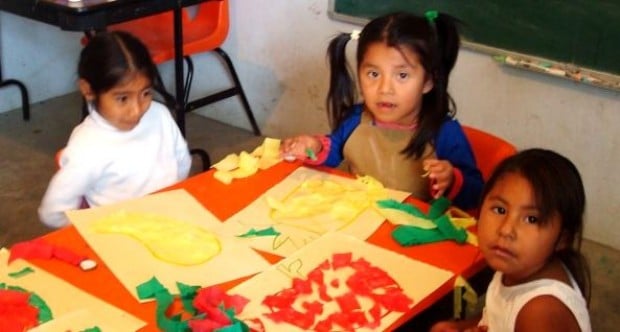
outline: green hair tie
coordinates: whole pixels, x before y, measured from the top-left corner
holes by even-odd
[[[424,15],[429,22],[430,23],[434,23],[436,18],[438,17],[438,11],[434,10],[427,10]]]

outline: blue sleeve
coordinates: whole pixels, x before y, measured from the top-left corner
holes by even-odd
[[[477,167],[471,147],[460,124],[454,119],[448,118],[442,125],[435,140],[435,148],[438,159],[449,161],[455,168],[459,169],[463,176],[463,184],[461,189],[453,200],[453,204],[462,209],[469,209],[476,208],[479,203],[480,196],[482,191],[483,181],[481,173]]]
[[[359,104],[354,106],[352,114],[344,120],[342,124],[327,136],[330,141],[330,149],[327,158],[323,164],[330,167],[338,167],[344,158],[343,153],[343,149],[346,142],[353,131],[359,124],[361,120],[361,116],[363,108],[361,104]]]

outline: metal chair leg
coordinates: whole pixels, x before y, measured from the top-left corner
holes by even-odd
[[[22,100],[22,110],[23,118],[26,122],[30,119],[30,112],[29,97],[28,92],[24,84],[17,80],[13,79],[2,80],[0,75],[0,88],[2,88],[10,85],[14,85],[18,87],[20,91]]]
[[[201,160],[203,166],[201,170],[206,171],[210,168],[211,164],[210,158],[208,154],[205,150],[199,149],[190,149],[190,154],[193,155],[197,155]]]
[[[250,106],[243,89],[242,86],[232,62],[226,52],[222,49],[218,47],[215,50],[225,62],[231,75],[239,95],[245,111],[253,129],[253,133],[257,136],[261,136],[261,132],[254,117],[253,113]]]

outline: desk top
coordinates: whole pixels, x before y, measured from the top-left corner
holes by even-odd
[[[147,322],[147,326],[139,331],[158,331],[155,321],[156,302],[139,303],[118,280],[106,265],[80,235],[75,227],[71,226],[52,232],[42,238],[47,242],[58,245],[95,259],[99,265],[94,271],[85,272],[61,261],[34,259],[29,260],[32,264],[46,270],[85,291]],[[226,186],[213,178],[213,170],[190,178],[168,189],[184,189],[220,220],[226,220],[255,200],[298,168],[301,163],[287,163],[283,162],[248,178],[236,180]],[[402,247],[392,239],[391,234],[394,226],[387,222],[383,223],[370,237],[367,242],[404,255],[408,257],[452,272],[457,275],[469,278],[484,268],[484,261],[477,247],[469,245],[459,245],[451,241],[445,241],[408,247]],[[417,301],[412,308],[391,326],[395,327],[400,326],[409,319],[429,307],[452,290],[454,281],[453,277],[427,297]],[[221,284],[222,288],[229,289],[250,278],[246,277]],[[272,264],[282,259],[274,255],[262,254]],[[424,203],[408,198],[408,202],[424,208]],[[318,168],[327,172],[339,172],[326,168]],[[175,302],[176,307],[180,309],[180,304]]]
[[[77,31],[103,30],[106,26],[141,17],[147,16],[182,7],[198,4],[207,0],[182,0],[178,1],[168,0],[83,0],[79,1],[57,0],[1,0],[0,5],[0,10],[56,26],[64,30]]]

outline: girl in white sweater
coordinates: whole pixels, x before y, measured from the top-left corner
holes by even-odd
[[[151,59],[148,50],[140,40],[125,32],[106,32],[95,35],[81,52],[78,67],[79,89],[88,104],[89,114],[73,131],[66,146],[62,151],[59,159],[60,167],[51,180],[38,211],[42,223],[52,227],[61,227],[67,225],[65,211],[79,208],[84,202],[89,206],[99,206],[142,196],[175,183],[187,177],[192,162],[187,144],[166,106],[153,100],[154,90],[171,102],[172,98],[164,89],[156,66]]]

